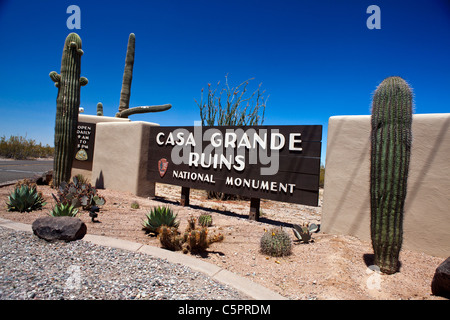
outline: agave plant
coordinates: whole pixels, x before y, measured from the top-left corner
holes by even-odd
[[[176,221],[177,215],[173,213],[173,210],[169,207],[162,207],[158,206],[151,209],[147,215],[146,213],[146,219],[143,224],[143,229],[148,233],[152,233],[156,234],[160,231],[157,230],[162,226],[178,228],[179,224],[179,221]]]
[[[312,237],[312,233],[316,232],[318,231],[318,227],[316,224],[312,223],[313,224],[305,224],[302,226],[297,225],[293,225],[294,227],[293,232],[297,239],[305,243],[309,243],[310,242]]]
[[[8,195],[7,210],[10,211],[29,212],[35,210],[40,210],[46,203],[43,198],[41,193],[37,191],[35,187],[31,187],[25,184],[16,187],[9,197]]]
[[[75,217],[77,214],[79,210],[72,205],[71,204],[57,203],[56,205],[50,213],[50,215],[55,217],[60,216],[66,216]]]

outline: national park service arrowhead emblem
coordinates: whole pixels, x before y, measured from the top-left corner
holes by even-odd
[[[88,160],[88,156],[86,151],[84,149],[80,149],[76,154],[75,159],[79,160],[80,161],[84,161]]]
[[[163,177],[165,174],[167,170],[168,166],[169,163],[168,163],[167,159],[163,158],[158,161],[158,168],[160,176]]]

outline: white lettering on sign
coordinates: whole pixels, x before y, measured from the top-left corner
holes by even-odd
[[[82,125],[78,125],[77,128],[77,141],[78,139],[77,145],[77,149],[89,149],[88,144],[89,139],[90,141],[91,130],[92,130],[90,126]]]
[[[198,167],[199,165],[204,168],[209,168],[212,166],[213,169],[222,169],[224,165],[229,171],[233,167],[237,171],[243,171],[245,168],[245,158],[241,155],[237,155],[234,159],[236,163],[233,162],[233,157],[231,156],[228,157],[222,154],[207,155],[204,153],[199,154],[197,153],[189,153],[189,160],[188,165]]]
[[[226,132],[224,136],[220,131],[212,134],[209,140],[210,144],[215,148],[223,147],[226,148],[241,148],[254,149],[258,148],[267,149],[267,133],[265,132],[261,134],[255,132],[249,135],[246,131],[240,136],[235,132]],[[192,132],[187,133],[179,130],[174,136],[174,132],[170,132],[166,138],[163,132],[158,133],[156,137],[156,141],[158,145],[196,146],[194,135]],[[272,132],[270,135],[270,150],[279,150],[286,146],[286,139],[283,134],[276,132]],[[289,150],[294,151],[301,151],[301,148],[295,146],[295,143],[301,143],[300,136],[301,138],[301,133],[291,133],[289,136]],[[255,131],[254,129],[248,129],[250,130]],[[263,131],[267,131],[264,129],[260,130]]]
[[[286,194],[294,194],[295,184],[263,180],[250,179],[235,177],[226,177],[226,185],[229,186],[242,187],[250,189],[258,190],[262,190],[276,192],[282,192]]]
[[[184,171],[173,170],[173,177],[177,179],[186,180],[197,181],[206,182],[208,183],[215,184],[214,177],[212,174],[207,174],[194,172]]]
[[[160,132],[156,135],[156,143],[161,146],[168,145],[173,146],[171,157],[174,164],[187,164],[191,167],[197,167],[219,169],[226,168],[229,170],[233,169],[240,172],[244,170],[246,161],[245,150],[248,150],[249,164],[261,164],[270,166],[261,168],[261,175],[273,175],[278,172],[279,164],[279,151],[286,147],[291,151],[302,151],[301,142],[301,133],[291,133],[286,137],[276,129],[259,129],[258,132],[253,128],[244,130],[240,128],[236,129],[226,129],[225,133],[213,128],[206,130],[203,134],[201,128],[193,132],[180,128],[168,133]],[[204,150],[202,146],[203,141],[207,142]]]

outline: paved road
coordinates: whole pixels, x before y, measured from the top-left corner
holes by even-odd
[[[53,168],[53,160],[15,160],[11,161],[5,160],[0,160],[0,184],[5,182],[17,180],[25,178],[30,178],[37,174],[41,174]]]

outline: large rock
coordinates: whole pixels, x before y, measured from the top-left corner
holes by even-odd
[[[33,177],[27,179],[30,180],[32,182],[36,183],[38,185],[50,185],[50,183],[52,180],[53,174],[53,170],[48,170],[50,171],[47,171],[42,174],[38,175],[34,175]]]
[[[32,229],[35,235],[39,237],[48,241],[62,240],[67,241],[72,241],[82,239],[87,232],[87,228],[84,222],[77,218],[64,216],[62,217],[54,217],[50,216],[36,219],[32,225]]]
[[[434,277],[432,281],[431,287],[433,295],[440,296],[450,299],[450,256],[446,260],[437,267]]]

